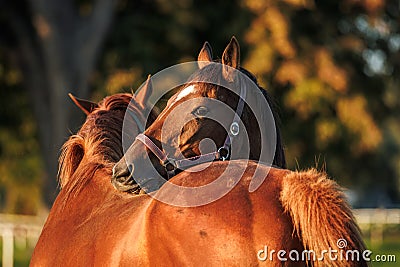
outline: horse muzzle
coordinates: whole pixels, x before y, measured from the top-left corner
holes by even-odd
[[[135,192],[141,189],[132,176],[134,167],[133,165],[127,166],[124,160],[122,160],[116,164],[113,168],[113,174],[112,172],[111,182],[115,188],[119,191],[126,192]]]
[[[119,191],[124,192],[135,194],[148,193],[157,190],[165,183],[164,179],[160,178],[157,172],[148,174],[143,174],[135,173],[139,177],[134,176],[135,170],[134,164],[126,165],[124,157],[114,166],[111,181],[111,182],[115,189]]]

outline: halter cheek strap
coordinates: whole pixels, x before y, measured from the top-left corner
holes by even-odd
[[[135,108],[130,105],[129,105],[126,111],[135,122],[140,132],[144,132],[145,128],[146,119],[144,117],[141,112],[137,111]]]
[[[240,132],[240,128],[239,124],[240,118],[243,112],[247,91],[245,85],[241,84],[240,96],[234,117],[224,143],[217,151],[188,158],[177,160],[178,159],[169,158],[166,153],[156,146],[152,140],[144,134],[142,133],[137,136],[136,139],[144,144],[161,162],[161,163],[166,170],[169,178],[175,175],[175,171],[178,169],[185,169],[192,166],[207,162],[210,162],[216,160],[227,160],[230,156],[230,152],[232,141]]]
[[[227,154],[225,155],[219,155],[221,156],[221,160],[226,160],[230,155],[230,150],[232,139],[237,136],[240,132],[240,128],[239,123],[241,116],[243,112],[245,101],[247,95],[247,91],[245,85],[246,84],[241,84],[241,88],[239,101],[236,110],[233,121],[230,126],[229,132],[228,133],[223,146],[218,149],[218,152],[220,152],[220,154],[224,152]]]

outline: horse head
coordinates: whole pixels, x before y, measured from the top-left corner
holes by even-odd
[[[178,92],[170,98],[165,108],[152,125],[147,128],[144,134],[138,136],[121,160],[115,165],[112,180],[114,186],[123,191],[130,190],[126,183],[132,184],[132,180],[142,184],[157,180],[153,186],[147,188],[155,191],[160,184],[159,179],[153,178],[160,175],[165,178],[169,178],[186,167],[206,161],[222,159],[238,159],[245,158],[264,162],[284,168],[285,164],[285,158],[279,130],[275,121],[276,116],[271,108],[272,102],[266,90],[259,86],[255,77],[248,71],[240,66],[240,49],[237,39],[233,36],[222,55],[221,62],[212,62],[212,49],[208,42],[204,44],[198,56],[198,62],[199,70],[195,71]],[[264,139],[270,139],[271,143],[262,145]],[[149,160],[153,168],[144,167]]]

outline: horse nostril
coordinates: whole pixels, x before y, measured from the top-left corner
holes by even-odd
[[[113,171],[112,175],[114,179],[116,179],[120,180],[121,178],[124,179],[124,178],[126,179],[130,176],[134,169],[132,164],[128,164],[130,165],[128,167],[124,162],[123,164],[119,163],[118,163],[113,167]]]
[[[133,178],[132,173],[133,175],[134,165],[132,164],[126,165],[125,162],[120,162],[122,163],[117,163],[113,168],[113,174],[112,172],[111,182],[115,189],[124,192],[132,191],[133,193],[136,189],[137,191],[138,186]]]
[[[134,165],[133,164],[129,164],[129,167],[128,165],[127,170],[131,173],[129,174],[133,174],[134,170]]]

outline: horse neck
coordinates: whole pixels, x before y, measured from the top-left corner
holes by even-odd
[[[111,177],[113,163],[109,162],[93,161],[93,158],[97,158],[95,156],[88,155],[83,158],[81,163],[79,167],[76,171],[72,176],[70,182],[68,182],[64,189],[73,193],[77,193],[84,190],[90,184],[95,184],[102,185],[99,188],[99,192],[106,192],[113,188],[112,187],[110,181],[110,175]],[[109,184],[111,186],[104,186]]]
[[[108,203],[115,193],[109,180],[110,174],[107,168],[99,168],[93,174],[92,179],[88,180],[84,186],[79,190],[73,189],[71,184],[67,184],[66,187],[61,190],[54,203],[46,223],[53,226],[55,225],[59,231],[64,231],[69,232],[72,228],[77,229],[79,228],[93,218],[96,218],[96,214],[102,211],[104,208],[105,203]]]
[[[248,156],[250,160],[254,160],[259,161],[260,157],[260,142],[261,144],[260,132],[256,125],[251,125],[250,122],[247,126],[246,124],[246,128],[248,132],[250,149],[249,156]]]
[[[61,192],[65,203],[72,201],[79,195],[87,195],[88,198],[104,198],[106,195],[114,190],[110,182],[111,173],[114,165],[122,156],[121,140],[120,139],[121,133],[119,127],[111,127],[108,129],[88,127],[84,126],[78,134],[74,136],[65,144],[61,158],[60,169],[60,179],[62,187]]]

